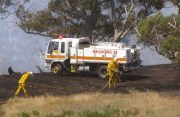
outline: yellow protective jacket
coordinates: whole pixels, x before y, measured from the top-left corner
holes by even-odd
[[[109,73],[107,74],[111,76],[114,71],[118,70],[119,64],[120,63],[117,63],[112,60],[108,63],[107,69],[107,73]]]
[[[30,74],[30,72],[26,72],[28,73],[23,74],[18,83],[25,83],[28,78]]]

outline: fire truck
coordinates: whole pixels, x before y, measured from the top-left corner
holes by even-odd
[[[106,42],[92,43],[90,39],[86,38],[82,37],[84,38],[64,38],[52,39],[48,44],[47,50],[45,56],[45,66],[51,70],[55,75],[62,75],[64,71],[66,71],[70,73],[73,72],[93,72],[97,73],[99,77],[104,78],[107,72],[107,65],[111,59],[112,61],[114,57],[117,57],[120,65],[119,72],[124,75],[125,73],[131,71],[131,70],[139,68],[141,64],[140,55],[139,49],[134,45],[135,46],[127,46],[123,43],[115,42]]]

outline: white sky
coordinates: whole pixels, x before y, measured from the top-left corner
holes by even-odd
[[[17,72],[23,72],[28,71],[30,70],[34,72],[38,72],[38,71],[35,66],[38,65],[44,70],[48,70],[45,67],[41,66],[40,56],[40,51],[36,50],[40,48],[45,52],[46,48],[46,44],[48,43],[48,38],[42,37],[40,36],[27,34],[15,25],[14,16],[11,16],[4,20],[0,20],[0,74],[8,74],[7,70],[10,65],[11,65],[14,71]],[[170,63],[170,61],[163,57],[164,56],[159,55],[155,52],[147,48],[142,49],[142,54],[141,58],[143,59],[143,63],[144,65],[148,65],[161,64]],[[33,0],[33,8],[36,9],[44,9],[47,4],[49,0],[45,0],[39,1]],[[173,8],[170,6],[167,6],[172,8],[168,8],[162,10],[165,15],[168,15],[176,12],[175,8]],[[134,42],[129,42],[132,43]]]
[[[40,36],[30,35],[25,33],[20,29],[16,27],[12,26],[15,24],[9,23],[9,21],[0,21],[1,28],[0,31],[0,67],[0,74],[6,74],[7,72],[7,68],[11,65],[14,70],[14,71],[23,72],[28,71],[30,70],[35,72],[37,71],[35,67],[36,65],[40,65],[40,52],[38,49],[40,48],[45,51],[47,42],[48,42],[48,39]]]
[[[0,74],[6,74],[8,73],[7,70],[9,66],[13,66],[12,67],[15,72],[22,72],[29,71],[38,72],[37,68],[34,66],[39,65],[43,69],[47,71],[47,69],[43,66],[41,66],[40,51],[37,49],[41,48],[45,53],[47,42],[48,44],[48,38],[42,37],[40,36],[27,34],[24,32],[15,24],[16,20],[13,20],[17,18],[16,17],[12,15],[11,16],[3,20],[0,20],[0,66]],[[44,9],[48,2],[47,1],[47,0],[36,2],[38,1],[34,0],[32,1],[33,7],[30,8],[33,9]]]

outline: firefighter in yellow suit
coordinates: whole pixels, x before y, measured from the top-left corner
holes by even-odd
[[[18,82],[18,86],[19,84],[17,91],[16,89],[15,96],[17,96],[18,95],[21,89],[23,89],[24,93],[26,97],[28,96],[26,91],[25,84],[26,80],[28,79],[30,75],[33,76],[33,72],[29,71],[30,72],[26,72],[25,75],[24,73]]]
[[[115,57],[115,58],[108,63],[107,70],[107,75],[109,79],[108,84],[110,89],[112,86],[113,84],[115,87],[116,84],[120,79],[118,74],[117,74],[119,66],[118,60],[119,59]]]

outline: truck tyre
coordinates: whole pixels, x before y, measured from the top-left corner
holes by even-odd
[[[58,64],[54,64],[56,65],[53,65],[52,70],[54,74],[58,76],[62,75],[63,71],[63,69],[62,65]]]
[[[101,78],[105,78],[105,77],[107,73],[107,66],[103,65],[99,67],[97,72],[99,77]]]
[[[120,71],[120,74],[119,74],[121,82],[123,82],[127,81],[125,74],[123,71]]]

